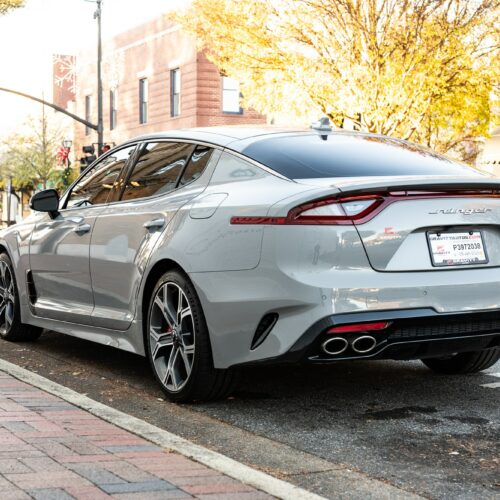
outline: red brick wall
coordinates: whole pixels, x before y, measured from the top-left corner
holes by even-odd
[[[243,110],[242,114],[223,113],[222,108],[222,80],[219,71],[216,66],[209,61],[203,53],[198,53],[197,62],[198,71],[197,78],[197,100],[198,104],[197,109],[197,126],[235,125],[248,124],[266,124],[266,117],[253,110]]]
[[[103,43],[103,99],[104,141],[119,143],[131,137],[148,133],[177,128],[233,124],[266,124],[266,117],[251,110],[244,110],[242,114],[227,114],[222,112],[222,82],[218,69],[208,61],[204,54],[197,51],[195,40],[175,26],[165,15],[121,34]],[[92,94],[92,121],[97,122],[96,75],[96,60],[95,51],[79,54],[77,62],[77,87],[75,113],[83,117],[85,113],[85,96]],[[170,117],[170,70],[180,67],[181,75],[181,112],[179,117]],[[139,78],[148,78],[148,119],[146,124],[139,124]],[[96,133],[92,130],[89,136],[85,136],[83,125],[75,125],[75,151],[78,157],[82,145],[96,142]],[[109,130],[109,88],[117,88],[117,126],[115,130]]]

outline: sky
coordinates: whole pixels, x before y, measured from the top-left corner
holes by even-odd
[[[39,97],[43,95],[49,100],[52,92],[52,54],[76,54],[80,49],[96,46],[96,22],[93,17],[97,4],[86,0],[27,0],[25,6],[0,17],[0,87],[12,88]],[[188,0],[102,0],[102,29],[103,39],[108,38],[170,10],[179,9]],[[0,92],[0,141],[20,127],[28,116],[35,116],[41,112],[41,105],[20,97]]]

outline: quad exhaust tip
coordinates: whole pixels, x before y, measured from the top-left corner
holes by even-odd
[[[359,354],[365,354],[371,351],[376,347],[377,343],[376,339],[374,337],[365,335],[367,336],[361,336],[357,338],[352,342],[351,346],[354,351]]]
[[[330,355],[336,355],[341,354],[346,351],[349,345],[348,341],[342,337],[336,337],[327,340],[322,344],[322,348],[324,352]]]

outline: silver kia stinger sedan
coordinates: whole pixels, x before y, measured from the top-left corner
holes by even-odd
[[[443,373],[471,373],[491,367],[500,357],[500,182],[416,145],[388,137],[354,132],[223,127],[165,132],[128,141],[99,157],[60,198],[54,189],[35,193],[30,204],[35,213],[23,222],[4,230],[0,236],[0,337],[12,341],[34,340],[46,328],[147,356],[162,388],[173,401],[196,401],[223,397],[232,389],[238,366],[260,363],[329,363],[343,360],[420,359],[432,370]]]

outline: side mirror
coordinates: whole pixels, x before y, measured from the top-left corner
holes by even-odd
[[[31,197],[30,202],[30,209],[41,212],[48,212],[52,217],[58,215],[59,205],[59,196],[56,190],[52,189],[46,189],[35,194]]]

